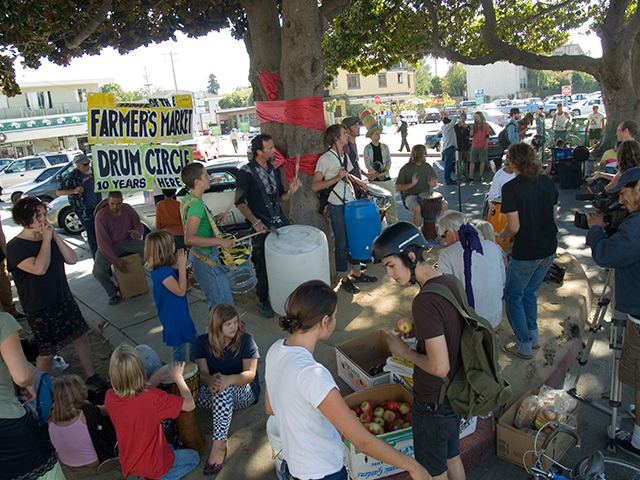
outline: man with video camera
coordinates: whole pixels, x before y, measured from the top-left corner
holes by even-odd
[[[605,233],[606,223],[602,212],[586,213],[589,229],[586,239],[592,250],[592,256],[596,264],[601,268],[615,268],[615,309],[627,315],[626,330],[621,355],[618,377],[621,382],[635,389],[635,406],[640,405],[640,298],[636,292],[640,281],[640,167],[634,167],[623,171],[616,185],[609,189],[610,193],[619,192],[619,202],[625,206],[629,214],[622,222],[614,233],[610,237]],[[615,436],[616,445],[636,458],[640,458],[640,418],[636,414],[634,432],[619,431]]]

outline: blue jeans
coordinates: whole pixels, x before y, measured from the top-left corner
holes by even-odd
[[[87,239],[92,257],[95,259],[96,253],[98,249],[97,240],[95,230],[95,220],[93,215],[89,218],[82,218],[81,222],[87,235]]]
[[[516,347],[519,352],[525,355],[532,355],[532,343],[538,343],[537,310],[537,291],[541,285],[548,270],[556,257],[555,253],[545,258],[536,260],[520,260],[510,259],[506,272],[505,295],[505,303],[508,320],[516,336]]]
[[[460,455],[459,442],[461,416],[454,414],[447,398],[443,404],[433,403],[425,403],[414,399],[413,406],[411,412],[413,424],[413,434],[415,458],[432,476],[438,476],[447,471],[447,461]]]
[[[343,466],[341,470],[335,473],[327,475],[318,480],[347,480],[349,479],[346,467]],[[288,468],[287,460],[283,460],[280,468],[280,472],[282,476],[283,480],[288,480],[292,478]]]
[[[329,203],[327,207],[329,212],[332,230],[333,230],[335,242],[335,256],[336,274],[339,278],[348,276],[349,272],[348,264],[349,258],[346,252],[348,245],[345,220],[344,219],[344,205],[334,205]],[[356,270],[360,270],[360,261],[356,264],[352,264],[351,269]]]
[[[199,284],[208,301],[210,311],[216,305],[223,302],[234,305],[233,299],[227,275],[225,271],[220,267],[214,267],[200,260],[190,251],[189,258],[193,262],[194,276]],[[220,263],[217,247],[212,247],[212,254],[207,254],[199,249],[199,252],[218,264]]]
[[[455,158],[455,150],[454,145],[446,149],[442,152],[442,156],[444,163],[444,171],[445,181],[448,182],[452,181],[451,173],[453,169]]]
[[[172,362],[181,362],[186,361],[186,346],[189,345],[189,360],[193,363],[194,342],[200,335],[197,329],[194,335],[193,340],[187,343],[184,343],[180,345],[171,347],[171,356]]]
[[[190,449],[183,449],[174,451],[175,457],[173,465],[167,474],[159,479],[157,480],[178,480],[190,472],[198,466],[200,459],[198,452]],[[174,449],[170,446],[173,451]]]

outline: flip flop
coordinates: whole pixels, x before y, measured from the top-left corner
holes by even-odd
[[[377,277],[367,275],[363,273],[359,276],[353,276],[353,282],[358,283],[371,283],[376,282],[378,281]]]
[[[534,357],[531,355],[526,355],[518,351],[515,343],[511,343],[507,344],[504,344],[500,347],[503,352],[517,356],[524,359],[531,359]]]
[[[203,475],[213,475],[218,474],[221,470],[223,466],[223,464],[210,464],[206,463],[204,467]]]

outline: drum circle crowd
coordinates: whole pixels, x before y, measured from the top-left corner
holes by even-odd
[[[0,313],[0,441],[13,447],[0,449],[0,463],[8,466],[0,478],[63,479],[60,461],[69,467],[96,466],[102,473],[121,464],[123,476],[175,480],[195,469],[205,448],[199,426],[192,442],[181,429],[196,407],[212,411],[212,445],[202,470],[207,477],[221,472],[226,459],[229,428],[234,411],[259,403],[261,392],[258,370],[259,348],[233,304],[227,276],[228,261],[222,261],[236,240],[223,237],[218,224],[225,216],[211,214],[202,197],[209,184],[207,170],[198,162],[184,168],[181,176],[190,193],[179,203],[165,190],[162,218],[172,224],[172,232],[162,229],[147,236],[144,254],[153,282],[153,296],[163,328],[163,341],[171,350],[171,364],[162,366],[155,352],[122,344],[113,351],[109,366],[109,381],[93,371],[86,323],[69,289],[63,265],[77,262],[77,256],[46,220],[46,205],[34,197],[24,197],[12,208],[12,218],[23,230],[6,245],[6,257],[39,355],[35,368],[51,375],[53,355],[70,342],[74,345],[86,377],[62,376],[53,380],[53,405],[48,421],[48,435],[23,408],[13,390],[16,385],[26,399],[34,396],[34,370],[29,366],[19,343],[20,324],[8,313]],[[496,174],[482,221],[471,224],[462,214],[447,211],[448,204],[437,190],[437,175],[426,159],[426,146],[416,145],[389,193],[390,154],[379,139],[382,129],[371,115],[363,113],[371,142],[366,151],[367,177],[378,184],[369,184],[350,172],[359,171],[353,163],[355,143],[350,143],[350,128],[358,121],[349,116],[351,125],[331,125],[324,134],[327,148],[315,168],[312,190],[328,193],[326,213],[335,237],[335,262],[343,291],[354,294],[360,290],[357,284],[377,282],[377,278],[363,273],[361,263],[348,257],[344,207],[353,200],[370,198],[381,210],[381,219],[388,227],[377,239],[392,239],[377,247],[389,275],[402,285],[435,281],[449,287],[456,284],[443,273],[459,279],[471,304],[496,327],[502,317],[502,297],[506,289],[508,321],[516,334],[516,343],[501,346],[506,353],[528,359],[538,346],[535,293],[555,255],[556,239],[555,214],[558,195],[553,182],[540,173],[540,163],[530,145],[514,142],[508,149],[506,166]],[[332,287],[316,279],[299,285],[286,301],[286,314],[277,321],[288,338],[276,341],[265,356],[265,412],[275,416],[283,447],[283,473],[302,479],[347,479],[343,463],[341,434],[370,456],[408,471],[415,480],[432,478],[425,468],[437,470],[437,476],[450,469],[450,478],[464,478],[455,426],[439,450],[447,458],[434,458],[435,453],[416,452],[416,461],[369,434],[343,401],[330,371],[312,358],[317,342],[329,339],[336,327],[338,295]],[[260,135],[254,146],[265,172],[251,168],[243,170],[243,186],[267,184],[274,204],[262,211],[254,203],[263,193],[243,192],[244,211],[281,213],[280,202],[288,200],[298,188],[297,177],[289,191],[269,177],[274,173],[269,156],[273,143],[269,135]],[[186,294],[193,274],[210,304],[206,333],[200,335],[190,315]],[[440,273],[421,258],[424,248],[446,246]],[[396,191],[411,214],[413,223],[397,222],[394,208]],[[424,425],[432,423],[431,396],[424,394],[421,404]],[[427,361],[421,375],[429,377],[429,389],[450,372],[430,374]],[[166,419],[175,419],[183,444],[166,440],[172,423]],[[425,345],[437,345],[441,336],[419,338],[418,355],[425,355]],[[444,355],[460,329],[443,329]],[[259,295],[263,316],[270,317],[266,282]],[[530,199],[543,194],[548,201],[532,212]],[[535,279],[522,279],[521,269],[534,263]],[[256,232],[267,230],[259,214],[250,224]],[[504,251],[512,239],[516,256],[509,263]],[[103,396],[88,395],[86,385],[96,386]],[[428,310],[429,300],[415,298],[421,309]],[[530,258],[530,244],[544,245]],[[451,426],[460,419],[447,410]],[[455,353],[449,353],[452,366],[460,362]],[[393,352],[403,352],[405,347],[393,344]],[[183,239],[188,251],[175,248]],[[70,439],[78,439],[77,448],[70,448]],[[496,278],[478,278],[481,271]],[[394,237],[406,239],[393,247]],[[486,135],[484,128],[473,134]]]

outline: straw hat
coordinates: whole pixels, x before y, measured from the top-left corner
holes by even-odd
[[[377,124],[376,120],[371,111],[368,109],[361,113],[360,118],[367,129],[366,137],[368,138],[376,131],[383,132],[383,127]]]

